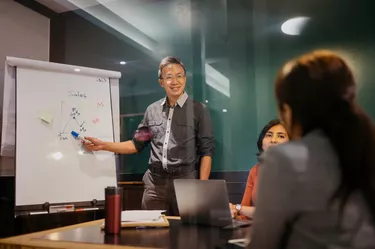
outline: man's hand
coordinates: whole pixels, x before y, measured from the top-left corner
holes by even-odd
[[[90,151],[94,151],[105,150],[106,144],[107,143],[96,138],[85,136],[86,142],[84,141],[82,142],[85,148]]]

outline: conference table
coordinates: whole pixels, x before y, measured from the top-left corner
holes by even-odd
[[[168,228],[144,228],[140,229],[132,228],[124,228],[119,235],[106,235],[100,227],[104,220],[98,220],[59,228],[55,229],[7,238],[0,240],[0,248],[13,249],[17,248],[28,249],[47,248],[62,249],[60,248],[83,249],[87,248],[94,249],[100,249],[119,248],[128,249],[141,248],[154,249],[158,248],[177,249],[190,249],[195,248],[199,249],[212,248],[239,248],[226,242],[231,239],[240,239],[245,237],[249,234],[251,227],[240,228],[236,229],[224,229],[216,227],[183,224],[178,217],[167,217],[170,224]]]

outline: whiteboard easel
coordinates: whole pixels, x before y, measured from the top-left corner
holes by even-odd
[[[108,88],[110,108],[112,123],[113,141],[120,142],[120,137],[119,122],[120,118],[119,103],[119,80],[121,73],[117,72],[71,65],[60,64],[12,57],[7,57],[5,65],[5,73],[3,103],[3,119],[1,149],[1,155],[7,157],[16,158],[15,162],[15,166],[17,170],[27,169],[24,162],[20,165],[20,161],[29,159],[22,156],[27,154],[28,150],[25,150],[24,142],[28,142],[19,137],[24,137],[28,136],[25,130],[25,124],[30,118],[30,126],[42,134],[40,149],[43,149],[44,141],[51,141],[42,136],[52,135],[50,131],[57,125],[46,124],[41,121],[34,120],[34,113],[30,116],[27,112],[33,109],[23,102],[27,101],[27,84],[34,85],[44,86],[49,86],[47,80],[49,76],[51,85],[55,82],[61,82],[56,87],[63,91],[68,89],[63,80],[67,79],[66,84],[77,85],[91,91],[91,95],[100,94],[100,89],[95,92],[95,88],[100,88],[99,85],[93,85],[92,89],[86,85],[95,80],[99,84],[98,79],[108,79]],[[39,193],[31,190],[26,194],[22,184],[18,183],[19,187],[17,191],[17,174],[15,174],[16,180],[16,206],[21,210],[39,209],[44,203],[55,204],[70,204],[73,202],[79,205],[85,206],[95,200],[87,197],[95,195],[99,191],[103,192],[99,194],[98,202],[104,200],[104,190],[105,185],[101,186],[96,192],[89,194],[91,188],[96,187],[101,184],[112,183],[117,184],[116,177],[116,157],[105,162],[111,162],[107,170],[113,170],[115,181],[101,180],[100,175],[95,179],[81,175],[86,177],[86,183],[92,185],[76,189],[72,189],[66,188],[65,191],[71,191],[71,195],[75,197],[74,201],[69,200],[67,196],[61,198],[62,201],[50,201],[50,197],[41,202],[34,203],[31,196],[27,201],[17,200],[17,194],[22,195],[28,198],[28,195],[34,195],[47,196],[56,190],[61,195],[53,195],[52,199],[60,200],[57,196],[65,196],[53,183],[58,182],[59,178],[55,177],[64,177],[64,171],[60,171],[60,175],[51,176],[49,175],[43,175],[42,171],[38,174],[33,175],[35,183],[43,182],[48,190],[52,192]],[[73,159],[70,159],[72,163],[76,163],[75,156],[80,159],[80,165],[86,167],[86,171],[90,171],[89,164],[100,164],[99,159],[93,155],[86,154],[80,157],[72,153],[72,148],[76,149],[78,145],[66,134],[61,137],[53,138],[52,142],[58,148],[62,148],[64,154]],[[36,151],[28,156],[31,158],[29,167],[34,167],[37,171],[39,165],[45,161],[33,161],[33,156],[39,151]],[[58,165],[58,160],[50,160],[47,167]],[[49,102],[41,106],[53,106],[55,102],[51,96]],[[71,91],[70,95],[74,97],[82,97],[81,95]],[[23,89],[23,93],[22,98],[17,98],[17,94]],[[48,121],[49,114],[43,113],[44,119]],[[42,93],[36,102],[44,100]],[[89,112],[97,112],[91,107],[87,107]],[[58,120],[62,118],[56,115],[55,122],[63,122]],[[37,125],[39,121],[44,124],[47,128]],[[62,147],[61,145],[64,141],[57,140],[70,140]],[[21,123],[17,125],[18,121],[16,117],[23,119]],[[73,183],[71,179],[66,179],[67,186],[69,186],[69,180]],[[17,114],[16,110],[22,107],[22,103],[25,109],[20,109]],[[23,85],[17,89],[17,88],[21,80]],[[37,103],[31,103],[31,106],[37,106]],[[22,142],[17,148],[17,141]],[[55,90],[56,98],[60,97]],[[23,152],[19,153],[22,144]],[[19,132],[24,134],[17,134],[17,126]],[[54,87],[48,89],[53,92]],[[71,132],[64,130],[65,134]],[[101,93],[106,88],[102,87]],[[46,167],[44,171],[50,170]],[[24,127],[20,130],[21,124]],[[77,120],[72,120],[75,122],[78,124]],[[27,177],[23,179],[27,182]],[[17,202],[22,204],[17,206]],[[75,170],[74,167],[69,170]],[[34,199],[42,199],[34,197]],[[79,72],[76,71],[79,67]],[[58,167],[55,171],[58,172]],[[26,182],[21,183],[26,185]],[[83,198],[78,200],[77,198]]]

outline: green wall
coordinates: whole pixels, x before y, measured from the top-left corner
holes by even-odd
[[[331,49],[343,55],[353,67],[358,83],[358,101],[371,117],[375,120],[375,69],[375,21],[371,11],[375,7],[373,1],[325,0],[287,0],[283,1],[267,0],[200,0],[187,0],[180,3],[192,17],[181,20],[187,22],[182,26],[176,21],[165,22],[165,19],[174,20],[173,5],[176,1],[159,1],[152,3],[142,3],[145,9],[152,9],[152,15],[145,15],[143,18],[154,24],[163,23],[165,30],[169,30],[168,36],[159,41],[159,45],[164,48],[165,54],[159,51],[145,52],[123,35],[80,12],[61,15],[65,24],[64,63],[103,68],[123,72],[120,82],[121,102],[121,114],[134,114],[143,113],[148,105],[165,96],[157,81],[157,69],[160,59],[167,55],[179,56],[188,69],[187,90],[190,96],[204,103],[209,107],[214,127],[216,148],[213,164],[213,171],[248,171],[256,162],[256,140],[259,132],[266,123],[277,116],[273,87],[274,78],[278,70],[285,61],[304,52],[320,48]],[[139,155],[122,156],[121,172],[126,173],[143,173],[147,166],[149,151],[145,150]],[[310,20],[299,36],[289,36],[282,33],[279,27],[286,19],[300,15],[309,16]],[[230,85],[226,90],[230,95],[224,94],[220,86],[206,84],[209,80],[206,74],[205,63],[229,80]],[[129,139],[138,125],[141,116],[123,118],[122,139]],[[128,62],[125,67],[118,65],[120,59]]]

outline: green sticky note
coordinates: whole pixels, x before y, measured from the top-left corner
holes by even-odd
[[[47,111],[44,111],[40,113],[39,118],[43,121],[49,124],[50,123],[52,122],[53,118],[53,117],[52,113],[51,113]]]

